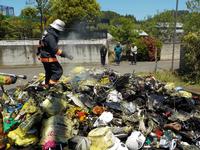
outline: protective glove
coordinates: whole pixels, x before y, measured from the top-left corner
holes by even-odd
[[[64,51],[61,51],[63,52],[59,55],[62,57],[67,58],[71,60],[73,59],[73,56],[69,55]]]
[[[73,56],[69,55],[67,58],[71,60],[73,60]]]
[[[59,55],[62,57],[66,57],[66,54],[63,50],[62,53]]]

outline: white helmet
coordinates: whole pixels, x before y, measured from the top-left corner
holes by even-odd
[[[65,24],[62,20],[58,19],[57,19],[51,24],[50,25],[50,26],[59,31],[64,31]]]

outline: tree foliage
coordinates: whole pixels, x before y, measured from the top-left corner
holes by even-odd
[[[1,27],[4,29],[0,31],[2,31],[1,38],[6,39],[18,39],[24,35],[22,35],[23,33],[21,31],[22,27],[22,23],[20,19],[21,18],[15,17],[10,17],[8,18],[4,17],[4,18],[1,22]]]
[[[0,39],[17,39],[34,38],[39,37],[39,23],[37,17],[37,10],[34,8],[32,8],[28,7],[30,8],[25,8],[21,11],[21,15],[17,17],[9,17],[1,15],[0,16]]]
[[[184,56],[184,62],[185,62],[183,71],[186,76],[187,76],[189,80],[194,81],[200,83],[200,50],[200,33],[198,32],[194,32],[196,33],[188,33],[188,34],[184,36],[183,41],[184,51],[185,49]]]
[[[138,37],[138,33],[136,29],[137,29],[135,24],[132,19],[123,17],[119,17],[121,18],[116,18],[111,21],[111,24],[109,28],[110,33],[114,36],[116,40],[121,42],[124,43],[129,42],[133,42],[136,37]]]
[[[35,38],[40,36],[40,32],[39,23],[37,22],[33,22],[29,20],[31,19],[24,19],[17,17],[12,17],[5,20],[6,26],[5,24],[6,28],[6,34],[5,38],[8,39],[20,39]]]
[[[200,27],[199,29],[200,25],[200,13],[194,12],[189,14],[186,16],[187,21],[184,22],[184,26],[183,27],[186,34],[190,32],[200,32]]]
[[[73,23],[77,21],[87,20],[87,21],[91,22],[95,20],[100,14],[100,7],[96,0],[57,0],[50,0],[50,11],[54,13],[51,14],[50,21],[50,22],[54,20],[55,19],[59,18],[65,21],[68,27],[69,26]]]
[[[38,12],[37,8],[33,7],[29,7],[22,9],[20,17],[21,21],[21,28],[23,28],[22,32],[24,37],[27,38],[31,38],[40,37],[40,29],[39,22],[40,20],[38,14],[39,16],[39,10]]]
[[[36,8],[32,7],[27,7],[23,9],[22,8],[20,16],[25,18],[36,19],[38,16],[38,10]]]
[[[5,24],[4,19],[5,21],[5,16],[3,16],[0,12],[0,39],[3,39],[5,37],[6,31],[6,29],[5,26],[6,28]]]
[[[200,12],[200,0],[188,0],[186,3],[188,9],[192,12]]]
[[[137,29],[138,27],[136,23],[136,20],[134,16],[132,15],[126,15],[124,16],[112,11],[102,11],[101,14],[100,18],[103,19],[108,20],[109,22],[109,24],[98,24],[99,29],[104,29],[108,30],[108,31],[115,39],[116,40],[122,42],[120,43],[124,43],[131,42],[132,43],[138,35]]]
[[[111,21],[112,20],[116,18],[122,17],[121,16],[121,15],[115,12],[111,11],[101,11],[101,16],[99,16],[103,19],[107,19]]]
[[[144,21],[140,22],[141,26],[141,28],[145,31],[150,35],[154,37],[158,38],[163,41],[170,41],[173,39],[174,21],[174,17],[175,11],[173,10],[168,10],[157,14],[152,17],[151,17]],[[191,19],[186,17],[190,14],[189,11],[185,10],[179,10],[177,13],[177,23],[183,23],[188,22],[188,18],[189,20]]]
[[[43,13],[47,12],[49,8],[48,1],[49,0],[35,0],[36,2],[36,8],[39,10],[40,16],[42,12]]]
[[[173,11],[164,11],[164,12],[157,14],[147,20],[142,22],[141,25],[142,29],[148,33],[150,35],[157,38],[162,39],[160,40],[164,41],[168,39],[171,39],[173,34],[173,23],[174,25],[173,18]]]
[[[138,50],[138,59],[144,61],[151,61],[155,60],[155,59],[156,49],[158,53],[158,55],[157,53],[158,59],[158,60],[160,59],[160,55],[162,44],[163,43],[159,40],[155,38],[149,36],[147,37],[143,37],[137,38],[137,40],[135,42],[136,46],[137,44]]]

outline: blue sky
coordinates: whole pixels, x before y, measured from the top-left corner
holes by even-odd
[[[116,12],[120,14],[129,14],[133,15],[139,20],[145,19],[148,16],[152,16],[158,12],[161,12],[165,10],[170,10],[175,9],[176,1],[177,0],[97,0],[98,3],[99,1],[101,8],[101,10],[111,10]],[[15,15],[19,15],[22,8],[23,9],[26,5],[26,1],[28,0],[0,0],[0,5],[5,5],[14,7],[15,11]],[[185,4],[187,0],[179,0],[179,10],[186,10],[186,4]]]

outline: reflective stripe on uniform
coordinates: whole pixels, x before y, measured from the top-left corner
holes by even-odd
[[[40,58],[40,61],[43,62],[58,62],[57,58]]]
[[[59,81],[57,80],[51,80],[53,79],[49,80],[49,84],[55,84]]]
[[[58,49],[56,55],[61,55],[62,54],[62,50],[60,49]]]

